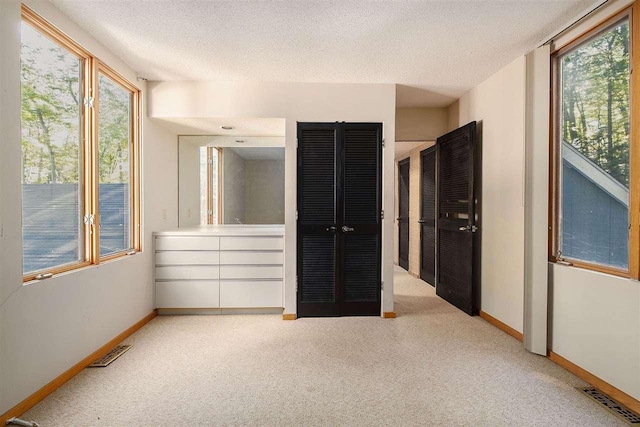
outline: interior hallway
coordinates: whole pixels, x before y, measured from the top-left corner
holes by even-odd
[[[397,319],[354,318],[301,319],[292,322],[282,321],[280,315],[192,316],[158,317],[127,340],[133,347],[109,367],[85,370],[20,418],[45,426],[267,425],[414,425],[497,426],[527,425],[598,426],[627,425],[574,389],[584,383],[549,360],[526,352],[521,343],[477,317],[469,317],[436,296],[432,287],[396,268],[395,283]]]

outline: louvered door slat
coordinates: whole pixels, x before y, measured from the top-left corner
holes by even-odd
[[[378,190],[377,186],[378,164],[378,149],[377,145],[378,133],[376,129],[366,130],[360,130],[346,129],[344,134],[345,142],[345,173],[344,182],[345,224],[376,224],[378,220]]]
[[[300,221],[304,224],[333,224],[335,220],[335,129],[311,129],[301,131],[300,151],[302,167],[305,173],[300,176],[300,184],[302,188],[299,213]]]
[[[326,236],[313,236],[303,236],[302,241],[302,273],[299,285],[300,298],[303,303],[336,303],[335,280],[335,247],[334,236],[330,235]]]
[[[344,300],[347,302],[376,302],[378,299],[379,284],[377,271],[378,235],[354,235],[345,237],[345,289]]]

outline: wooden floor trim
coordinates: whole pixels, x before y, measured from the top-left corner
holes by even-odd
[[[283,320],[295,320],[297,319],[297,315],[294,313],[283,313],[282,318],[283,316]]]
[[[617,401],[635,412],[640,414],[640,401],[620,390],[603,380],[563,357],[552,351],[549,351],[549,359],[573,374],[585,381]]]
[[[86,357],[78,363],[15,406],[0,416],[0,426],[4,426],[7,420],[14,417],[19,417],[75,376],[95,360],[104,356],[118,344],[127,338],[154,318],[158,314],[156,309],[139,321],[98,349]]]
[[[398,315],[394,312],[383,312],[383,318],[396,318],[397,316]]]
[[[486,321],[500,329],[506,333],[517,339],[523,343],[523,334],[485,312],[480,310],[478,315]]]

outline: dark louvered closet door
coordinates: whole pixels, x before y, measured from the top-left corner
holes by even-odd
[[[436,294],[470,315],[476,313],[476,288],[474,273],[474,235],[476,231],[475,220],[474,167],[474,154],[476,131],[476,122],[467,125],[437,139],[438,178],[438,260]]]
[[[407,271],[409,268],[409,208],[410,186],[410,158],[398,162],[398,199],[399,213],[397,218],[398,228],[398,265]]]
[[[381,299],[381,158],[382,124],[320,123],[298,123],[298,317],[318,316],[379,315]]]
[[[342,145],[344,163],[342,169],[342,194],[339,198],[340,222],[342,257],[342,302],[341,315],[380,315],[380,301],[381,280],[380,272],[381,244],[381,154],[382,124],[343,124]]]
[[[419,221],[421,229],[421,254],[420,275],[421,279],[434,286],[435,284],[436,250],[436,146],[427,149],[421,152],[421,217]]]
[[[298,316],[335,316],[340,314],[338,296],[336,258],[337,254],[336,213],[336,145],[338,129],[335,124],[298,124],[298,131],[298,296]]]

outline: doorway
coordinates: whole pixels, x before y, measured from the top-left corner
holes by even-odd
[[[406,270],[409,270],[409,245],[410,229],[409,220],[410,198],[410,158],[406,158],[398,163],[398,204],[399,208],[397,220],[398,226],[398,262],[399,266]]]
[[[381,315],[382,175],[382,123],[331,123],[298,123],[297,176],[297,315],[301,317],[368,315]]]

